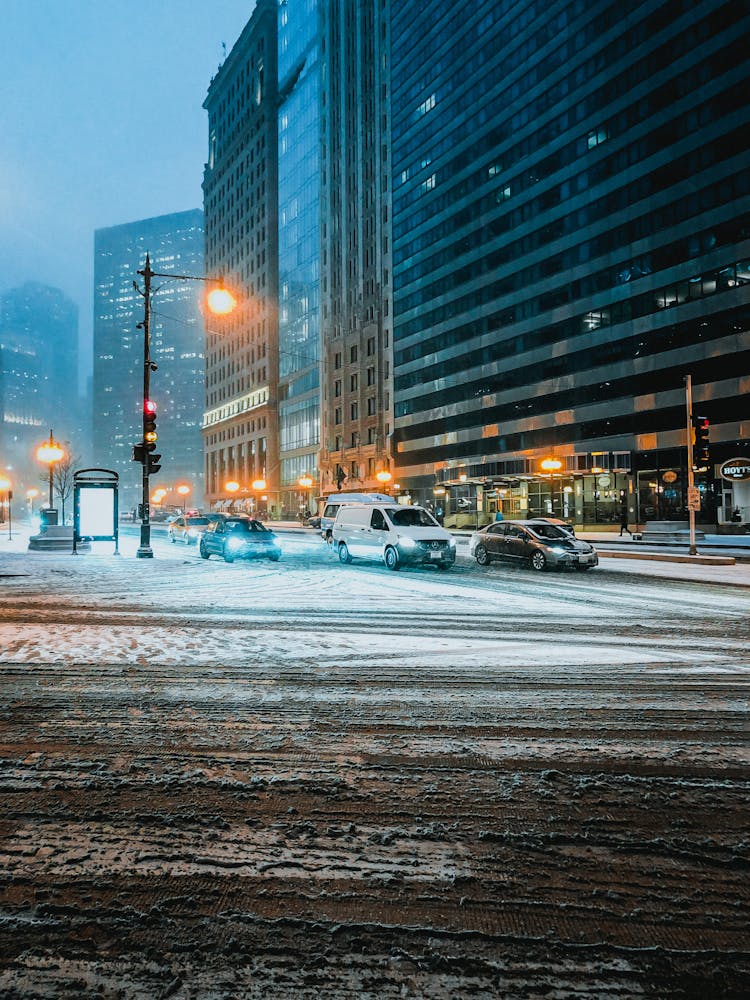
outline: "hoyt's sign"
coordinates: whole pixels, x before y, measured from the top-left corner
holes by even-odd
[[[741,481],[750,480],[750,459],[744,458],[733,458],[723,463],[720,469],[720,475],[724,480],[731,481]]]

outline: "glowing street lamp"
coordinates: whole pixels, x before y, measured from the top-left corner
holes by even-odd
[[[29,502],[30,510],[30,515],[33,516],[33,503],[35,498],[39,496],[40,491],[35,488],[31,488],[26,491],[27,502]]]
[[[183,514],[185,513],[186,507],[186,500],[191,491],[191,487],[186,484],[182,484],[177,487],[176,492],[183,498],[182,503]]]
[[[308,494],[306,502],[307,517],[312,513],[311,497],[311,493],[313,485],[313,479],[306,473],[298,479],[298,483],[301,488],[308,491]]]
[[[7,477],[0,477],[0,492],[6,492],[6,499],[3,504],[7,506],[8,524],[8,539],[12,540],[11,524],[12,522],[11,512],[12,490],[12,483]]]
[[[385,470],[381,470],[376,473],[375,477],[380,483],[385,484],[391,481],[392,475],[389,471]]]
[[[42,462],[47,463],[49,467],[49,509],[53,508],[53,466],[62,459],[65,453],[63,448],[54,440],[52,430],[50,430],[49,440],[37,448],[36,455],[37,459]]]
[[[148,441],[146,435],[146,423],[148,415],[147,406],[150,402],[150,374],[158,368],[151,358],[150,351],[151,300],[152,292],[151,282],[154,277],[174,280],[207,282],[218,287],[213,288],[207,297],[206,303],[210,311],[223,315],[232,311],[236,305],[234,297],[224,286],[222,279],[204,276],[154,272],[151,267],[149,254],[147,253],[144,269],[136,271],[143,279],[143,290],[133,281],[134,287],[144,298],[144,319],[138,326],[143,329],[144,337],[143,406],[144,422],[144,436],[142,442],[134,448],[134,460],[142,462],[142,514],[140,536],[140,544],[135,556],[139,558],[154,558],[150,542],[149,477],[151,471],[158,471],[158,466],[152,470],[154,459],[151,453],[156,441]]]

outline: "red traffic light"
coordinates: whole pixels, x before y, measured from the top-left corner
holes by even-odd
[[[147,415],[151,415],[156,413],[157,409],[157,405],[155,401],[148,399],[144,401],[144,413]]]

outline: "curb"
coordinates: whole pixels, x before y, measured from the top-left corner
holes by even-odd
[[[725,566],[726,565],[736,565],[736,558],[728,556],[688,555],[661,553],[648,553],[624,552],[597,548],[600,558],[613,558],[667,562]]]

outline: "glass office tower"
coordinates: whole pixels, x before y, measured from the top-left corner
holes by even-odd
[[[694,411],[711,421],[711,458],[698,477],[704,522],[726,519],[735,488],[718,477],[722,460],[750,455],[747,392],[750,381],[750,228],[748,8],[721,2],[644,2],[624,12],[621,4],[600,0],[518,4],[509,0],[434,0],[426,18],[422,0],[403,0],[392,6],[392,109],[395,452],[399,478],[423,499],[437,496],[454,522],[488,520],[498,510],[517,516],[549,514],[588,524],[615,523],[627,506],[631,521],[686,518],[686,417],[684,375],[692,374]]]
[[[320,245],[319,198],[320,96],[320,62],[317,0],[282,0],[278,10],[278,77],[279,83],[278,158],[279,383],[278,392],[280,481],[282,510],[287,514],[296,514],[299,504],[299,478],[306,473],[315,479],[318,462],[320,419],[320,380],[319,269]]]

